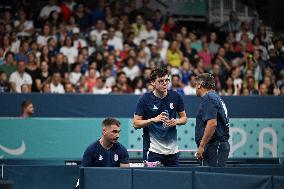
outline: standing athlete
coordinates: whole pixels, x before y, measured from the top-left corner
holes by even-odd
[[[150,80],[152,85],[154,86],[154,91],[147,93],[140,97],[136,109],[133,121],[134,123],[134,128],[138,129],[143,128],[143,159],[149,162],[159,161],[165,166],[172,167],[179,166],[178,150],[177,141],[177,134],[176,125],[182,125],[186,124],[187,120],[186,114],[183,101],[181,97],[178,93],[174,91],[168,90],[169,77],[168,73],[166,69],[155,69],[151,74]]]
[[[198,149],[196,155],[197,159],[201,161],[202,165],[218,167],[222,167],[225,166],[229,156],[230,146],[228,142],[229,138],[229,121],[227,113],[227,109],[225,104],[221,98],[215,91],[215,80],[213,76],[207,73],[196,76],[196,95],[202,98],[201,102],[199,106],[196,118],[195,139]]]

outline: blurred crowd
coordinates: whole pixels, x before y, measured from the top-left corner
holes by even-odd
[[[195,95],[195,76],[205,72],[212,73],[216,81],[216,90],[222,95],[257,95],[264,96],[269,95],[284,96],[284,52],[283,39],[270,31],[266,25],[260,23],[254,30],[251,22],[247,20],[240,20],[236,12],[232,11],[229,18],[219,30],[203,31],[197,31],[189,25],[183,25],[177,21],[175,17],[169,14],[165,15],[161,10],[152,10],[148,0],[142,0],[141,8],[137,8],[134,0],[125,1],[115,0],[111,1],[103,0],[96,1],[92,7],[84,1],[67,0],[59,2],[55,0],[49,0],[36,16],[31,17],[29,10],[23,6],[14,11],[8,9],[0,13],[0,92],[28,93],[32,92],[49,93],[81,93],[104,94],[121,94],[126,93],[141,94],[154,89],[149,81],[151,71],[159,67],[168,67],[171,81],[169,87],[182,95]]]

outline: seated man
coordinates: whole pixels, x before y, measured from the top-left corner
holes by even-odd
[[[129,167],[129,161],[128,163],[129,156],[127,151],[125,147],[123,146],[118,142],[117,141],[119,137],[120,131],[120,122],[117,120],[113,118],[106,118],[102,123],[102,137],[98,140],[88,146],[84,153],[82,162],[82,166],[85,167]]]

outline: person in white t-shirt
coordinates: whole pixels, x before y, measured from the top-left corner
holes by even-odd
[[[105,25],[103,21],[101,20],[99,20],[96,22],[95,29],[90,32],[90,36],[96,36],[97,47],[98,46],[102,44],[102,38],[103,34],[109,33],[105,30]]]
[[[139,38],[139,42],[144,39],[145,41],[146,39],[147,44],[152,44],[156,43],[157,38],[158,34],[157,36],[157,31],[153,29],[153,24],[151,20],[147,20],[146,23],[146,30],[141,31],[138,38]]]
[[[73,85],[77,85],[78,81],[79,82],[81,75],[82,77],[81,69],[81,65],[77,63],[73,64],[74,68],[73,66],[73,70],[70,74],[69,77],[70,81]]]
[[[68,64],[74,64],[78,55],[78,50],[77,48],[73,46],[73,41],[71,36],[67,36],[65,40],[65,46],[64,46],[60,48],[60,52],[64,54],[67,58],[68,60]]]
[[[127,60],[127,66],[122,69],[123,71],[124,73],[125,71],[126,76],[132,80],[136,77],[140,75],[140,70],[138,66],[137,67],[136,59],[133,57],[129,57]]]
[[[196,76],[194,75],[190,75],[189,78],[189,84],[184,87],[183,90],[185,95],[195,95],[196,93],[196,87],[195,89],[196,83]]]
[[[50,87],[51,93],[57,93],[61,94],[65,93],[65,91],[63,85],[61,83],[61,76],[59,72],[55,72],[53,75],[51,85],[50,83]]]
[[[27,73],[25,71],[25,62],[23,61],[18,61],[17,66],[17,71],[13,72],[10,76],[9,82],[10,82],[12,92],[22,93],[21,92],[21,87],[23,84],[27,84],[30,92],[31,90],[31,86],[33,82],[31,76]]]
[[[40,15],[39,16],[41,20],[46,20],[49,16],[52,11],[57,11],[59,13],[60,11],[61,13],[60,8],[57,4],[57,1],[55,0],[49,0],[49,3],[42,8],[40,12]]]
[[[111,92],[111,88],[110,87],[106,87],[105,84],[105,80],[106,82],[105,78],[104,78],[100,76],[100,78],[99,76],[96,80],[96,83],[93,89],[93,94],[109,94]]]

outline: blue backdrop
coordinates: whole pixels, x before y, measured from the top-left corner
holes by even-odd
[[[104,117],[108,116],[129,118],[134,116],[133,115],[139,96],[135,95],[81,95],[77,94],[73,95],[65,94],[66,95],[52,94],[0,94],[0,117],[8,117],[19,116],[20,112],[20,105],[23,100],[27,99],[31,99],[34,103],[36,113],[35,117]],[[245,97],[239,96],[237,97],[223,97],[224,100],[228,108],[229,113],[229,117],[234,118],[284,118],[284,97],[275,97],[271,96],[267,97]],[[185,96],[183,97],[188,117],[196,117],[196,113],[200,99],[200,98],[193,96]]]

